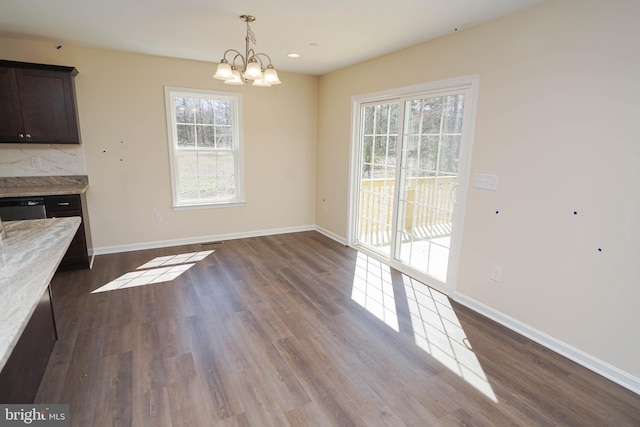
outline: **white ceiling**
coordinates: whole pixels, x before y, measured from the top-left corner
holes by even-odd
[[[233,48],[244,52],[245,25],[238,16],[249,13],[257,18],[251,26],[257,40],[256,51],[267,53],[278,70],[318,75],[410,46],[459,30],[534,6],[548,0],[268,0],[240,0],[232,1],[210,0],[2,0],[0,11],[0,37],[50,41],[53,49],[58,45],[71,44],[214,62],[218,62],[226,49]],[[303,56],[295,60],[286,56],[292,51]]]

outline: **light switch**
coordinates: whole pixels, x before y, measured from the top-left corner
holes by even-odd
[[[498,177],[495,175],[483,174],[477,173],[474,177],[474,184],[473,184],[475,188],[484,189],[495,191],[497,190],[497,183]]]

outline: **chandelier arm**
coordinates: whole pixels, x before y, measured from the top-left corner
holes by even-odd
[[[238,55],[242,56],[242,55],[238,50],[234,49],[229,49],[225,51],[223,55],[223,59],[227,60],[226,59],[226,57],[228,53],[233,52],[236,54],[234,58],[235,59]]]
[[[267,54],[258,52],[260,53],[254,53],[253,56],[255,58],[260,62],[261,66],[261,68],[265,68],[263,66],[263,62],[260,58],[260,56],[263,56],[267,58],[269,62],[268,61],[268,65],[272,65],[271,58]]]
[[[232,50],[236,53],[232,60],[232,65],[235,66],[236,64],[236,59],[239,57],[242,61],[242,63],[243,71],[245,67],[246,68],[247,61],[246,61],[244,56],[239,52],[235,50]]]
[[[230,52],[233,52],[239,55],[241,55],[241,54],[238,50],[234,49],[229,49],[225,51],[223,57],[224,58],[226,59],[226,55]]]

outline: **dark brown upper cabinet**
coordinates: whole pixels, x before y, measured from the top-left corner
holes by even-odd
[[[80,144],[75,92],[74,77],[79,73],[74,67],[34,64],[0,60],[0,143],[36,143],[59,144]]]

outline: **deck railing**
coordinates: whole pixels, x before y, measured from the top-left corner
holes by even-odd
[[[451,231],[455,192],[457,184],[457,177],[430,177],[410,178],[405,180],[405,186],[400,197],[400,215],[399,222],[403,228],[402,240],[429,239],[437,237],[448,236]],[[395,179],[364,179],[361,184],[359,212],[359,239],[375,246],[382,246],[390,244],[392,229],[392,211],[395,187]]]

